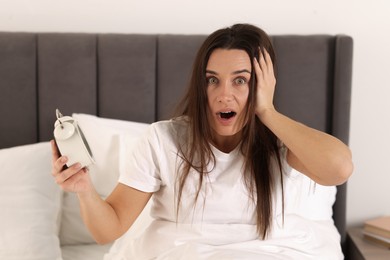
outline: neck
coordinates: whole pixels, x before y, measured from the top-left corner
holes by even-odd
[[[235,149],[239,143],[241,139],[241,132],[231,136],[223,136],[216,134],[215,133],[212,139],[212,144],[219,150],[225,153],[229,153]]]

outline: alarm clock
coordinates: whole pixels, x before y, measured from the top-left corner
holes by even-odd
[[[82,167],[86,167],[90,165],[95,163],[92,152],[84,135],[80,127],[75,119],[69,116],[63,116],[60,111],[56,108],[56,115],[57,119],[54,124],[54,130],[53,134],[58,148],[61,155],[66,156],[68,159],[67,165],[68,167],[76,163],[80,163]]]

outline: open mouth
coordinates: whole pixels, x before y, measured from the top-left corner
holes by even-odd
[[[226,112],[220,112],[218,113],[221,119],[226,119],[226,120],[231,118],[235,116],[236,114],[237,113],[232,111],[228,111]]]

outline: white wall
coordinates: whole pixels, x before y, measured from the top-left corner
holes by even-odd
[[[188,34],[199,33],[205,34],[237,22],[247,22],[257,24],[271,34],[315,34],[322,33],[333,34],[342,33],[350,35],[354,38],[354,64],[350,146],[354,155],[355,171],[348,184],[348,199],[347,220],[349,225],[356,225],[368,218],[390,213],[390,170],[388,165],[390,141],[390,33],[390,2],[386,0],[365,1],[361,0],[297,0],[293,1],[271,0],[266,1],[256,0],[193,0],[170,0],[160,1],[144,0],[140,1],[122,0],[23,0],[0,0],[0,31],[20,31],[89,32],[160,33],[184,33]]]

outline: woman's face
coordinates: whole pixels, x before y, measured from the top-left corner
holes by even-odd
[[[215,49],[210,56],[206,69],[208,108],[208,120],[216,138],[219,139],[235,135],[241,131],[244,125],[245,111],[245,107],[248,99],[249,91],[249,83],[251,75],[251,64],[249,56],[245,51],[236,49]]]

